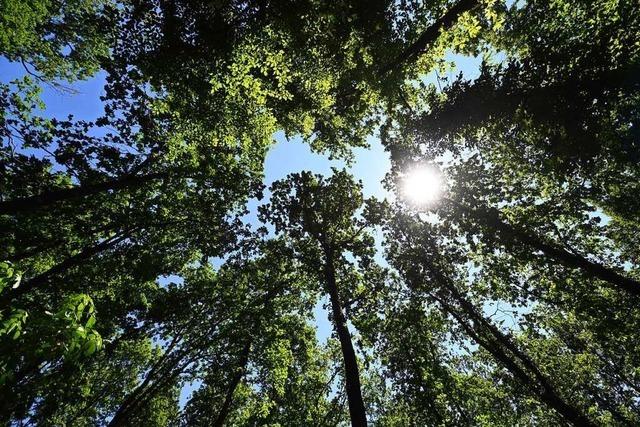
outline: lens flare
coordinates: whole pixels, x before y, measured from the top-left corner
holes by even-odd
[[[411,171],[404,177],[403,188],[404,196],[413,203],[419,205],[423,205],[437,200],[440,195],[442,182],[440,173],[433,168],[424,166],[417,168]]]

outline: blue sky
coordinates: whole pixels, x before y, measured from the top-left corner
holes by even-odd
[[[270,150],[265,161],[265,185],[270,185],[273,181],[283,178],[290,173],[305,170],[323,174],[330,174],[332,167],[345,168],[345,162],[340,160],[329,160],[328,156],[312,152],[307,145],[298,138],[287,140],[282,132],[275,134],[275,143]],[[99,117],[103,111],[102,104],[98,97],[104,94],[104,73],[99,73],[91,79],[67,84],[75,93],[62,91],[46,85],[43,87],[42,98],[46,106],[45,115],[58,118],[73,115],[76,119],[93,120]],[[363,182],[363,189],[366,197],[373,196],[381,198],[389,195],[380,184],[390,166],[389,156],[384,150],[376,134],[368,138],[369,148],[354,148],[354,162],[347,168],[355,177]],[[459,70],[469,77],[477,76],[479,59],[449,54],[447,58],[455,63]],[[9,62],[0,56],[0,80],[6,83],[25,74],[22,65]],[[426,82],[436,82],[435,72],[424,77]],[[448,76],[453,77],[456,72],[450,72]]]
[[[283,132],[275,134],[275,143],[269,151],[265,161],[265,185],[269,185],[276,180],[284,178],[291,173],[306,170],[327,175],[331,174],[331,167],[343,168],[347,165],[341,160],[329,160],[328,156],[312,152],[309,147],[300,138],[286,139]],[[61,91],[49,86],[43,87],[42,99],[46,106],[45,115],[51,117],[65,117],[71,114],[77,119],[86,120],[95,120],[104,112],[99,97],[104,94],[104,74],[100,73],[91,80],[76,82],[71,86],[75,92]],[[380,183],[390,166],[389,157],[376,137],[371,137],[368,141],[370,145],[369,149],[359,148],[354,151],[354,160],[349,167],[350,172],[363,182],[363,190],[366,197],[373,196],[383,199],[387,194]],[[324,297],[317,305],[314,311],[318,339],[324,342],[331,334],[332,329],[323,306],[327,301]],[[10,63],[0,57],[0,80],[5,83],[24,75],[24,70],[20,64]],[[246,219],[253,224],[257,223],[256,213],[259,202],[252,199],[249,203],[250,214]],[[185,403],[189,395],[197,384],[188,384],[181,393],[181,404]],[[161,282],[178,281],[177,277],[161,278]],[[269,195],[265,193],[265,202]]]
[[[298,138],[287,140],[282,133],[276,133],[274,144],[268,153],[265,162],[265,185],[269,186],[273,181],[284,178],[290,173],[306,170],[326,175],[330,174],[332,167],[342,168],[346,167],[355,178],[361,180],[365,197],[373,196],[380,198],[391,196],[383,187],[381,181],[390,168],[389,154],[385,152],[376,134],[368,138],[369,148],[358,148],[354,150],[354,160],[349,166],[340,160],[329,160],[328,156],[312,152],[309,147]],[[90,80],[72,83],[71,87],[75,93],[57,90],[50,86],[43,87],[42,98],[46,106],[45,115],[52,117],[65,117],[71,114],[77,119],[94,120],[102,114],[102,105],[99,97],[104,94],[104,74],[100,73]],[[457,71],[449,72],[449,77],[453,78],[458,71],[462,71],[466,77],[473,78],[478,74],[479,59],[452,55],[448,55],[447,59],[456,63]],[[322,306],[327,302],[325,297],[317,305],[314,311],[318,338],[323,342],[331,333],[331,326],[327,318],[327,313]],[[24,70],[20,64],[6,62],[5,58],[0,58],[0,80],[5,83],[13,79],[24,75]],[[256,224],[256,208],[259,203],[253,199],[248,206],[251,212],[246,218],[251,223]],[[184,387],[180,403],[184,404],[188,396],[196,384]],[[435,83],[437,74],[431,73],[425,77],[425,81]],[[171,277],[160,280],[167,282],[177,278]],[[266,199],[270,196],[265,192]]]

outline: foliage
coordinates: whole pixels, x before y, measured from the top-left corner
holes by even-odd
[[[421,1],[411,0],[198,1],[194,0],[0,0],[0,55],[25,71],[19,79],[0,82],[0,401],[0,423],[8,425],[77,426],[367,425],[386,426],[617,426],[640,424],[640,206],[639,202],[640,10],[632,0]],[[265,186],[263,168],[276,134],[303,139],[314,151],[349,162],[377,131],[393,162],[384,184],[396,197],[383,201],[365,197],[362,184],[345,169],[334,169],[326,176],[300,170]],[[75,80],[104,84],[98,117],[60,116],[44,103],[51,91],[73,93]],[[422,205],[408,200],[401,187],[410,170],[426,166],[441,170],[443,186],[438,199]],[[477,75],[452,75],[451,55],[473,57],[482,62]],[[334,332],[323,343],[317,338],[319,316],[326,316]],[[258,203],[256,220],[248,209]]]
[[[47,80],[63,79],[69,81],[88,78],[99,70],[100,64],[109,56],[109,46],[111,35],[104,30],[110,27],[113,4],[107,1],[74,0],[70,1],[48,0],[25,1],[19,0],[3,0],[0,4],[0,51],[4,57],[11,61],[21,61],[28,72]]]

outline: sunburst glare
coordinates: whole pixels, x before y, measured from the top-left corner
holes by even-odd
[[[414,204],[423,205],[434,201],[438,199],[442,190],[442,183],[441,174],[435,168],[427,166],[421,166],[410,171],[404,176],[403,183],[403,192],[405,197]]]

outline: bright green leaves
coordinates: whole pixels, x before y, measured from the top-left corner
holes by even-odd
[[[12,309],[5,320],[1,314],[0,317],[0,336],[5,335],[9,336],[15,340],[22,334],[24,325],[27,321],[28,315],[27,311],[20,309]],[[19,273],[10,261],[2,261],[0,264],[0,296],[7,297],[1,293],[6,289],[9,291],[18,287],[21,281],[22,276],[20,272]]]
[[[450,31],[446,32],[439,38],[438,43],[442,50],[442,53],[446,52],[446,49],[450,49],[455,53],[462,53],[464,54],[473,53],[468,47],[477,45],[478,41],[478,37],[481,33],[482,27],[478,18],[469,12],[465,12],[460,18],[457,24]]]
[[[96,328],[95,308],[92,299],[88,295],[78,294],[66,298],[56,313],[12,308],[9,314],[4,318],[0,318],[0,346],[3,350],[0,356],[0,387],[7,385],[11,386],[16,378],[20,378],[24,369],[35,369],[42,364],[55,365],[64,361],[74,363],[78,363],[103,348],[103,340]],[[5,352],[10,347],[12,352]]]
[[[62,2],[45,0],[26,1],[18,0],[1,0],[0,5],[0,52],[12,61],[22,61],[29,70],[51,80],[62,79],[70,81],[91,77],[98,69],[99,61],[108,55],[108,33],[106,27],[110,2],[102,0],[98,1],[76,0]]]
[[[291,80],[290,59],[283,50],[286,45],[285,38],[272,30],[266,28],[261,36],[247,39],[234,50],[232,57],[227,61],[220,61],[210,82],[213,104],[219,108],[218,114],[221,120],[221,127],[217,129],[215,139],[225,146],[232,147],[240,146],[239,154],[255,151],[255,147],[268,147],[271,143],[273,134],[280,127],[277,106],[279,102],[289,101],[292,97],[288,87]]]
[[[53,317],[60,324],[62,329],[64,352],[65,356],[73,359],[82,356],[89,356],[103,347],[102,336],[93,328],[96,322],[94,302],[88,295],[80,294],[68,297],[59,310]]]
[[[248,102],[255,111],[265,108],[271,100],[286,100],[291,99],[291,93],[286,89],[291,80],[290,59],[285,55],[286,39],[271,29],[265,29],[263,34],[259,37],[246,40],[244,44],[236,49],[230,63],[219,76],[214,77],[211,82],[212,88],[211,93],[215,94],[219,91],[224,91],[227,101],[236,102]]]
[[[272,399],[276,401],[283,398],[286,392],[285,388],[289,373],[290,368],[294,361],[293,355],[291,351],[291,342],[284,337],[280,337],[267,344],[264,355],[264,361],[267,374],[265,381],[273,391]]]
[[[25,337],[25,343],[35,339],[39,341],[39,347],[32,350],[36,354],[47,359],[54,359],[62,354],[65,358],[76,359],[82,356],[89,356],[102,348],[103,344],[101,336],[95,329],[96,321],[94,303],[88,295],[78,294],[66,298],[61,307],[55,314],[47,311],[43,314],[31,315],[24,309],[14,309],[8,317],[2,321],[1,335],[9,336],[14,340]],[[17,347],[23,343],[16,343]]]
[[[18,309],[13,311],[6,319],[0,319],[1,324],[0,331],[0,336],[4,335],[8,335],[14,340],[18,338],[23,332],[23,328],[25,323],[27,322],[28,314],[25,310]]]
[[[5,288],[14,289],[18,287],[20,283],[22,278],[22,274],[18,271],[16,269],[12,263],[8,261],[0,261],[0,293],[2,293]]]

